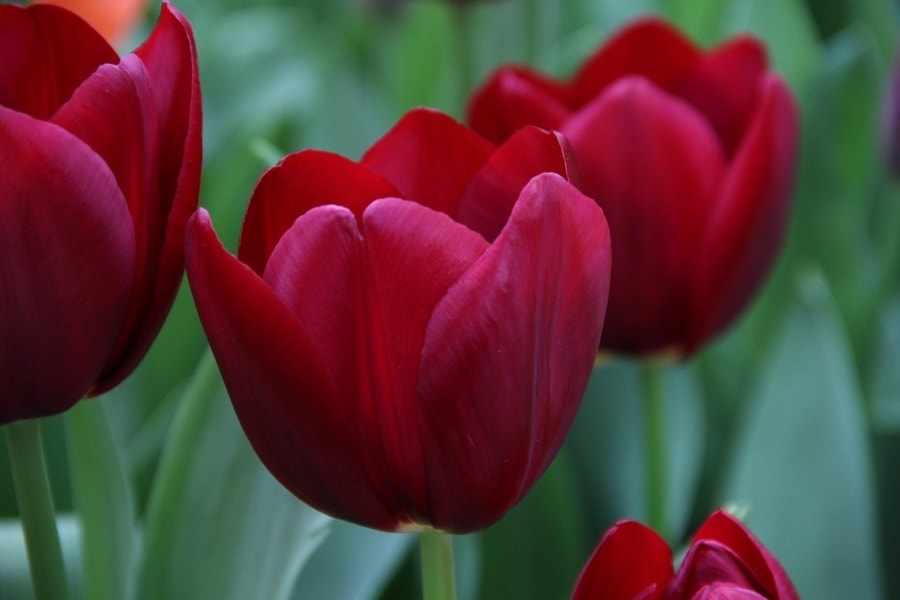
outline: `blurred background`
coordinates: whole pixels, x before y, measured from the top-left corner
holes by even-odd
[[[432,0],[177,1],[194,27],[203,88],[204,170],[201,196],[225,245],[234,250],[245,206],[259,174],[287,153],[314,146],[356,158],[410,108],[426,104],[462,118],[466,96],[496,65],[519,61],[564,78],[617,28],[644,13],[662,14],[707,48],[738,32],[750,32],[767,42],[774,67],[788,79],[801,109],[802,143],[791,223],[783,254],[753,306],[732,329],[688,363],[669,368],[665,381],[671,491],[667,511],[676,550],[715,507],[731,504],[787,569],[803,598],[900,598],[900,187],[882,160],[884,96],[900,30],[898,6],[888,0],[496,0],[458,5]],[[184,391],[206,344],[186,284],[164,329],[141,367],[121,386],[101,399],[120,466],[128,483],[127,512],[141,530],[164,453],[176,454],[183,485],[154,525],[166,531],[155,549],[136,535],[134,596],[170,598],[416,598],[420,595],[414,539],[328,522],[279,487],[252,454],[221,388],[199,416],[190,448],[170,450]],[[567,598],[581,568],[604,531],[618,518],[645,518],[638,368],[632,361],[609,359],[599,362],[572,433],[555,463],[530,495],[490,531],[456,539],[460,598]],[[5,447],[0,451],[0,599],[28,598],[28,578]],[[82,555],[69,480],[64,418],[44,422],[53,486],[70,568],[77,569]],[[154,1],[117,45],[125,53],[145,38],[159,11]]]

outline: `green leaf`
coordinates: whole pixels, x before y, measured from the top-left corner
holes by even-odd
[[[547,471],[525,498],[498,523],[480,534],[483,556],[481,598],[506,598],[529,599],[562,598],[568,596],[595,540],[590,539],[586,516],[576,493],[577,478],[565,452],[561,452]]]
[[[614,361],[595,369],[568,442],[585,487],[597,539],[612,522],[625,518],[633,518],[646,522],[644,436],[641,408],[641,387],[637,362]],[[680,539],[687,525],[695,498],[703,459],[705,426],[701,393],[692,367],[673,365],[665,369],[663,385],[665,394],[667,465],[667,486],[666,517],[673,540]]]
[[[306,560],[326,535],[329,520],[291,495],[266,471],[247,442],[221,384],[211,353],[206,354],[188,387],[162,459],[149,504],[140,574],[133,596],[140,599],[230,599],[263,598],[276,600],[288,598],[298,575]]]
[[[28,559],[24,538],[20,521],[12,519],[1,519],[0,524],[0,598],[12,600],[34,600],[34,595],[30,575]],[[81,532],[79,522],[72,514],[57,515],[57,526],[65,564],[73,600],[87,597],[80,594],[80,588],[78,584],[82,560],[81,553]]]
[[[342,521],[335,521],[327,538],[311,558],[298,579],[292,596],[294,600],[313,598],[351,600],[364,600],[377,597],[380,592],[417,540],[416,534],[386,533],[358,526]]]
[[[795,311],[775,348],[744,426],[731,475],[722,500],[750,504],[748,525],[785,566],[803,598],[880,598],[873,470],[859,387],[842,325],[823,280],[814,276],[805,283],[805,303]]]
[[[100,400],[82,400],[66,413],[67,432],[73,494],[78,517],[81,523],[84,576],[83,588],[85,597],[98,600],[117,600],[125,597],[133,567],[136,547],[134,513],[129,486],[123,469],[119,451],[113,439]]]
[[[805,91],[820,61],[820,48],[814,23],[803,0],[780,0],[776,2],[765,0],[737,0],[728,4],[723,16],[721,26],[721,38],[749,31],[762,38],[768,46],[772,62],[777,70],[781,72],[797,93]]]

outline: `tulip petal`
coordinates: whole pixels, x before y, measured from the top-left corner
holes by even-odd
[[[779,252],[784,235],[796,161],[798,133],[798,114],[787,86],[776,75],[767,75],[763,81],[759,109],[723,183],[720,199],[708,221],[708,229],[704,234],[703,249],[696,273],[695,327],[688,341],[688,351],[697,347],[732,321],[746,305],[766,275]]]
[[[708,123],[693,109],[640,77],[625,77],[567,122],[562,132],[572,141],[584,189],[604,210],[613,230],[614,255],[628,258],[614,261],[609,311],[618,318],[607,323],[603,345],[627,352],[652,349],[661,350],[684,337],[684,331],[690,327],[690,288],[686,285],[693,273],[704,224],[715,201],[725,166],[721,147]]]
[[[694,536],[694,544],[701,542],[714,542],[730,549],[739,558],[756,580],[764,586],[763,594],[776,600],[798,600],[799,596],[785,571],[778,561],[738,519],[726,511],[719,510],[707,519]]]
[[[661,89],[668,90],[694,65],[701,59],[701,54],[695,45],[665,21],[653,17],[640,20],[623,29],[582,66],[573,80],[570,91],[570,106],[580,107],[590,102],[610,85],[623,77],[638,76],[645,78]]]
[[[55,6],[39,5],[24,8],[4,3],[0,8],[0,79],[0,105],[46,121],[67,100],[78,86],[103,63],[118,63],[119,57],[109,44],[83,20],[70,12]]]
[[[498,70],[471,98],[467,112],[467,121],[472,128],[494,144],[500,145],[522,127],[532,125],[549,130],[559,129],[560,125],[571,111],[566,104],[567,90],[563,85],[525,67],[506,67]]]
[[[613,526],[603,537],[579,577],[572,595],[572,600],[653,600],[661,597],[673,575],[671,551],[665,541],[651,529],[635,521],[621,521]]]
[[[489,241],[493,241],[504,227],[523,188],[533,177],[545,172],[555,172],[577,186],[578,182],[571,148],[568,142],[561,134],[532,127],[527,127],[518,131],[493,153],[484,166],[476,173],[461,199],[455,219],[483,236]]]
[[[298,217],[314,207],[329,204],[341,205],[349,209],[360,219],[366,207],[375,199],[398,196],[397,190],[380,176],[365,167],[338,155],[323,151],[307,150],[288,156],[261,177],[250,200],[242,230],[238,256],[240,260],[262,275],[270,255],[277,243]]]
[[[165,215],[159,214],[159,200],[157,174],[160,156],[158,124],[155,103],[148,74],[142,63],[134,55],[123,57],[119,65],[103,65],[77,89],[73,97],[56,112],[51,122],[67,130],[90,146],[111,169],[124,196],[131,214],[136,244],[135,285],[118,343],[111,355],[117,358],[131,340],[134,330],[144,320],[149,302],[153,296],[157,273],[158,249],[162,242]]]
[[[0,106],[0,232],[0,320],[3,392],[0,396],[0,422],[54,414],[69,408],[88,391],[115,341],[131,291],[134,260],[134,238],[126,204],[111,172],[97,155],[80,140],[56,126]]]
[[[768,61],[765,49],[759,41],[748,36],[735,38],[704,57],[677,82],[672,92],[686,100],[704,114],[718,134],[728,156],[732,155],[741,140],[759,102],[758,92],[759,82],[767,69]]]
[[[150,250],[151,255],[158,256],[151,295],[143,300],[143,310],[133,313],[138,317],[126,323],[119,342],[92,394],[98,394],[115,386],[135,368],[155,338],[173,302],[183,273],[185,228],[188,219],[197,207],[202,157],[200,88],[196,52],[191,28],[185,17],[167,2],[163,2],[160,17],[149,38],[134,52],[144,64],[152,84],[159,131],[157,189],[158,197],[148,204],[148,210],[156,211],[155,221],[164,223],[164,233]],[[152,231],[153,225],[142,225]]]
[[[358,437],[365,428],[354,408],[353,399],[340,394],[342,366],[355,359],[354,335],[347,336],[342,356],[337,360],[278,297],[256,273],[227,252],[216,237],[206,213],[202,209],[191,219],[187,234],[186,269],[200,318],[244,431],[263,463],[287,489],[315,508],[336,517],[388,530],[398,524],[392,509],[379,499],[380,478],[370,476],[365,466],[372,461]],[[353,215],[341,207],[329,206],[312,210],[304,220],[307,235],[297,238],[313,251],[307,260],[318,265],[325,281],[312,280],[318,290],[327,290],[329,298],[310,298],[310,305],[325,308],[330,303],[337,312],[330,322],[340,327],[330,335],[342,335],[355,324],[351,307],[358,282],[348,275],[358,269],[359,235]]]
[[[446,115],[433,110],[420,108],[409,111],[393,128],[367,151],[361,160],[362,164],[382,176],[396,187],[402,197],[454,217],[460,198],[473,176],[484,164],[494,151],[494,147],[480,136]]]
[[[266,281],[303,324],[334,373],[333,378],[343,404],[350,405],[361,425],[342,433],[342,443],[358,444],[374,483],[391,506],[406,508],[405,514],[396,514],[405,523],[425,523],[429,514],[422,451],[419,441],[415,386],[426,328],[434,306],[454,282],[488,248],[483,239],[443,214],[406,200],[386,199],[375,202],[364,212],[362,245],[359,256],[346,258],[349,264],[334,265],[334,260],[326,257],[332,250],[332,240],[311,232],[307,217],[300,218],[275,247],[265,273]]]
[[[746,588],[731,584],[717,583],[705,586],[691,596],[691,600],[771,600],[766,597]]]
[[[489,250],[459,279],[437,306],[427,330],[418,385],[420,429],[424,447],[441,450],[425,457],[434,526],[453,532],[473,531],[491,524],[523,496],[548,465],[569,429],[591,370],[603,320],[608,289],[609,233],[601,212],[594,203],[556,174],[541,174],[525,187],[507,225]],[[467,482],[466,490],[460,494],[459,482]]]

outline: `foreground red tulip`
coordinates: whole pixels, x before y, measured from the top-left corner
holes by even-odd
[[[595,550],[578,581],[572,596],[573,600],[705,600],[709,599],[760,600],[799,600],[798,596],[787,574],[777,560],[740,521],[725,511],[718,511],[708,518],[697,532],[677,572],[672,569],[672,553],[663,539],[647,527],[634,521],[621,521],[609,530]]]
[[[202,322],[242,426],[263,463],[296,496],[332,516],[386,531],[427,526],[451,532],[473,531],[494,523],[528,491],[555,455],[580,404],[600,336],[607,295],[610,253],[608,231],[601,211],[564,179],[570,169],[558,135],[528,127],[498,149],[443,114],[421,109],[409,113],[357,163],[326,152],[306,151],[291,155],[262,176],[250,202],[236,259],[221,247],[206,213],[200,210],[188,226],[187,273]]]
[[[183,238],[187,219],[196,208],[201,156],[199,88],[192,32],[185,18],[167,3],[151,36],[139,49],[121,60],[99,34],[72,13],[52,5],[0,6],[0,243],[0,330],[4,348],[0,356],[0,423],[63,412],[86,394],[97,394],[114,386],[132,371],[149,348],[170,307],[183,271]]]
[[[709,52],[703,52],[662,21],[647,18],[626,28],[589,59],[570,82],[560,82],[524,68],[510,67],[497,71],[472,99],[468,116],[473,129],[498,144],[526,123],[560,131],[571,139],[585,192],[603,208],[611,227],[615,258],[608,317],[601,344],[608,350],[639,355],[668,352],[687,357],[730,324],[748,303],[769,270],[779,250],[785,229],[795,168],[798,122],[797,110],[785,83],[768,69],[765,49],[752,37],[737,37]]]

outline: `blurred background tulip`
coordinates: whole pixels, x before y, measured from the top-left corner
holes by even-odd
[[[32,0],[36,4],[53,4],[67,9],[77,14],[86,21],[112,45],[118,45],[136,28],[148,6],[148,0]]]
[[[601,344],[602,349],[638,355],[662,353],[689,356],[734,320],[753,297],[778,254],[786,227],[796,162],[799,117],[793,98],[782,79],[770,71],[763,45],[749,37],[737,37],[706,53],[669,25],[655,18],[630,24],[584,62],[573,79],[565,83],[522,67],[501,68],[474,94],[469,107],[469,121],[475,129],[497,144],[526,123],[562,131],[572,142],[585,193],[602,206],[610,221],[615,255],[608,322]]]

